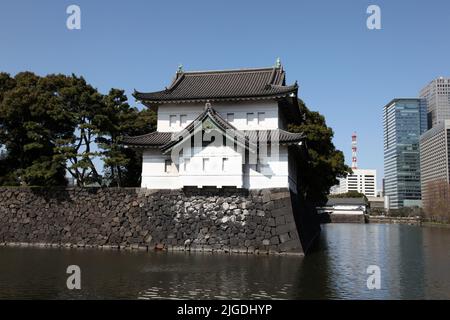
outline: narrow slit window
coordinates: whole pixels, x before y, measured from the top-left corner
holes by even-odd
[[[265,120],[265,112],[258,112],[258,124],[262,124]]]
[[[180,122],[181,126],[185,126],[187,122],[187,115],[180,115]]]
[[[165,167],[164,169],[166,173],[170,173],[171,172],[172,162],[171,160],[165,160]]]
[[[186,172],[188,169],[190,161],[190,159],[186,158],[184,160],[184,171]]]
[[[228,171],[228,167],[229,159],[227,158],[223,158],[222,161],[222,171],[224,172]]]
[[[246,121],[247,125],[252,125],[253,123],[254,113],[247,113],[247,116]]]
[[[170,127],[174,127],[176,126],[177,116],[175,115],[170,115],[169,118],[169,123]]]
[[[209,162],[209,158],[203,158],[203,171],[207,171],[208,170]]]

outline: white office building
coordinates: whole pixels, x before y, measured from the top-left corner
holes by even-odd
[[[375,169],[352,169],[354,174],[350,174],[345,178],[339,178],[339,185],[333,187],[330,191],[331,194],[336,194],[345,193],[349,192],[354,191],[361,193],[369,197],[377,197],[377,175]]]

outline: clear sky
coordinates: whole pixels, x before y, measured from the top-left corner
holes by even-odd
[[[356,130],[358,137],[358,161],[361,168],[376,168],[380,179],[383,174],[383,142],[382,107],[393,98],[417,96],[420,88],[437,76],[450,76],[450,0],[404,0],[388,1],[376,0],[252,1],[219,0],[161,1],[42,0],[38,1],[0,0],[0,70],[14,74],[27,70],[43,75],[50,73],[73,73],[83,76],[103,93],[114,87],[125,89],[129,95],[134,88],[141,91],[153,91],[162,89],[169,84],[179,64],[183,64],[185,70],[196,70],[272,66],[279,56],[287,72],[287,81],[292,84],[296,79],[300,86],[299,95],[312,110],[317,110],[326,116],[327,122],[335,131],[334,141],[337,147],[345,152],[347,163],[351,162],[351,133]],[[71,3],[81,7],[81,30],[68,30],[66,26],[66,9]],[[371,3],[381,7],[381,30],[370,30],[366,28],[367,8]]]

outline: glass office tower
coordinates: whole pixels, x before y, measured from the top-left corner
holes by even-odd
[[[414,98],[405,98],[401,99],[394,99],[384,107],[383,113],[384,133],[384,158],[386,207],[389,209],[397,209],[410,206],[421,206],[420,162],[419,145],[420,135],[427,130],[427,107],[424,99]]]

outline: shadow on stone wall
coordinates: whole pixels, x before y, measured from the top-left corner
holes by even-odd
[[[315,207],[311,205],[302,197],[296,193],[291,189],[291,199],[296,225],[298,230],[301,243],[303,249],[306,254],[311,250],[316,247],[315,245],[321,232],[319,216]]]

